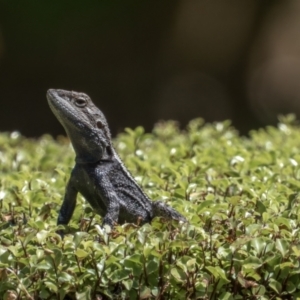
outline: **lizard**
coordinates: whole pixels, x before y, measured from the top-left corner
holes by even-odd
[[[67,225],[72,217],[76,204],[76,200],[78,192],[85,198],[96,212],[103,217],[103,221],[102,226],[109,225],[112,229],[116,224],[133,223],[140,225],[148,223],[156,216],[187,222],[186,218],[174,209],[161,201],[152,201],[137,183],[125,166],[118,155],[112,144],[112,139],[107,121],[101,110],[95,106],[90,97],[85,93],[55,89],[49,89],[46,96],[50,107],[52,111],[65,130],[71,142],[76,155],[75,160],[75,164],[66,187],[64,198],[59,213],[57,221],[57,225]]]

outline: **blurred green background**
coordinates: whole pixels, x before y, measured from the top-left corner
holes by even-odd
[[[22,134],[35,137],[47,132],[57,135],[64,132],[48,107],[45,96],[47,88],[59,88],[86,92],[104,112],[114,135],[125,127],[141,125],[150,130],[155,122],[162,119],[176,119],[183,127],[191,118],[202,117],[209,121],[231,119],[239,131],[244,134],[253,128],[276,123],[278,113],[300,113],[300,1],[291,0],[277,1],[245,0],[191,0],[129,1],[125,0],[95,1],[0,1],[0,131],[19,130]]]

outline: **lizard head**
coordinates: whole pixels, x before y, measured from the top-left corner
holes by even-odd
[[[100,160],[109,158],[112,154],[111,136],[106,119],[102,112],[95,106],[88,95],[79,92],[51,89],[47,90],[47,100],[52,111],[64,128],[71,141],[76,154],[76,162],[83,163],[92,163]]]

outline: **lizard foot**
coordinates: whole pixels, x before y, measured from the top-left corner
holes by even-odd
[[[173,219],[179,221],[187,222],[187,219],[171,207],[160,201],[156,201],[151,205],[153,205],[154,217],[156,216],[160,216],[167,219]]]

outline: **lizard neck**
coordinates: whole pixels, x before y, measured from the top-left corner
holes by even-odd
[[[103,161],[112,161],[116,160],[116,154],[112,146],[111,145],[103,146],[97,146],[96,145],[94,149],[89,148],[87,152],[85,148],[86,147],[81,147],[81,145],[75,144],[72,141],[72,144],[76,154],[75,162],[79,164],[86,164],[97,163]]]

